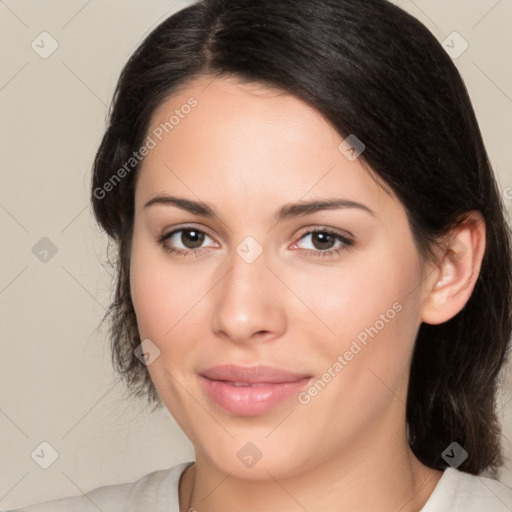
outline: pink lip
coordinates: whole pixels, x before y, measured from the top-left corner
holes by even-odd
[[[199,376],[202,386],[209,398],[226,411],[239,415],[253,416],[269,411],[285,400],[295,395],[310,381],[311,375],[299,374],[268,366],[259,366],[245,367],[233,365],[222,365],[213,367],[201,372]],[[234,383],[244,384],[238,386],[232,385]]]

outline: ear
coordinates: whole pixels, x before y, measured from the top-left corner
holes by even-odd
[[[471,211],[467,219],[460,225],[449,233],[447,243],[442,245],[436,265],[429,272],[426,283],[426,297],[422,303],[421,317],[423,322],[430,324],[440,324],[449,320],[462,310],[472,294],[476,282],[478,278],[486,245],[486,231],[485,222],[479,211]]]

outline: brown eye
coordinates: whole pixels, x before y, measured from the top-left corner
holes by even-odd
[[[205,234],[195,229],[184,229],[179,231],[181,231],[181,235],[180,240],[187,249],[195,249],[201,246],[205,238]]]
[[[203,247],[206,238],[211,240],[211,238],[208,234],[201,230],[193,227],[185,227],[170,232],[158,238],[157,241],[167,252],[184,256],[187,255],[193,255],[197,256],[203,253],[203,250],[207,250],[207,246]]]
[[[308,255],[326,257],[338,254],[354,245],[354,241],[339,233],[325,228],[316,228],[302,235],[298,244],[302,244],[302,241],[308,238],[311,238],[310,247],[298,247],[305,250]]]
[[[312,233],[312,242],[314,247],[319,250],[327,250],[332,248],[336,241],[336,237],[329,233],[320,231]]]

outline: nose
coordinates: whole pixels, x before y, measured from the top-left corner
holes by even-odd
[[[257,340],[266,341],[277,338],[286,330],[286,288],[269,267],[265,250],[255,261],[246,260],[234,251],[231,261],[231,268],[215,288],[212,298],[214,309],[212,317],[212,329],[217,336],[222,337],[239,344],[250,343]]]

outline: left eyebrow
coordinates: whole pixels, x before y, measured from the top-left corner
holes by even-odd
[[[361,203],[344,199],[332,198],[334,199],[317,200],[301,202],[286,204],[274,214],[274,219],[277,221],[282,221],[293,217],[309,215],[318,211],[353,208],[360,209],[375,217],[376,217],[375,212],[365,205]]]
[[[309,215],[319,211],[341,209],[354,208],[362,210],[375,217],[375,212],[365,205],[361,203],[345,199],[334,198],[332,199],[305,201],[294,203],[288,203],[275,212],[273,216],[274,220],[281,221],[296,217]],[[195,215],[202,216],[210,218],[218,215],[212,206],[204,202],[198,201],[166,195],[159,195],[145,203],[144,208],[157,204],[166,205],[172,205]]]

